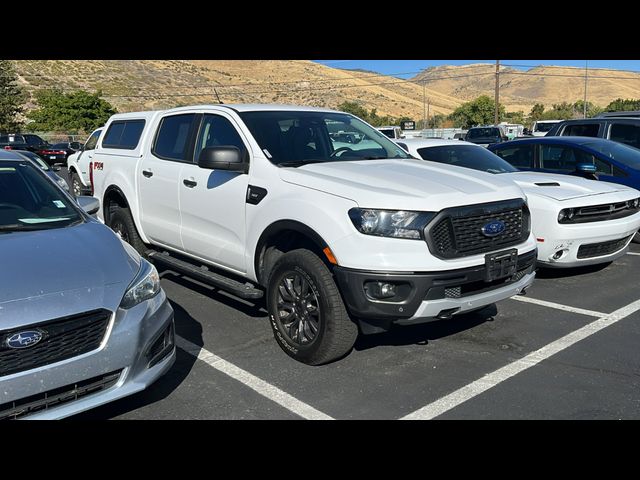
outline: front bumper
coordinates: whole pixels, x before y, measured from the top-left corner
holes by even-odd
[[[97,350],[52,364],[0,378],[0,417],[4,417],[8,411],[18,411],[18,418],[33,419],[57,419],[67,417],[135,393],[144,390],[168,370],[175,360],[174,314],[163,290],[155,297],[128,310],[118,309],[113,316],[104,340]],[[78,396],[83,382],[113,372],[119,372],[118,380],[107,388]],[[43,399],[50,398],[57,392],[63,392],[67,400],[54,406],[44,403]],[[38,411],[20,414],[27,404],[38,405]],[[167,339],[171,339],[165,348],[158,349]]]
[[[538,237],[538,262],[540,266],[555,268],[569,268],[610,262],[625,254],[633,236],[640,226],[640,213],[631,217],[610,221],[577,224],[571,225],[556,225],[552,232],[547,232]],[[604,249],[607,253],[600,255],[596,253],[589,253],[589,246],[611,243],[616,248],[610,249]],[[615,245],[616,240],[621,242]]]
[[[489,283],[485,282],[485,265],[446,271],[419,273],[391,273],[354,270],[336,266],[334,273],[347,308],[352,316],[360,320],[363,327],[363,333],[371,333],[389,328],[390,323],[418,323],[439,317],[443,318],[459,313],[479,308],[520,293],[533,282],[536,254],[535,249],[518,256],[517,271],[513,277],[493,281]],[[401,294],[397,301],[374,300],[368,295],[365,286],[370,282],[394,283]]]

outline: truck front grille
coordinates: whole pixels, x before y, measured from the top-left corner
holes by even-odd
[[[457,258],[491,251],[516,245],[526,240],[530,231],[530,221],[528,208],[522,199],[500,202],[495,202],[470,206],[456,207],[443,210],[436,217],[425,229],[425,238],[432,253],[438,257],[444,259]],[[501,222],[504,226],[504,231],[494,236],[486,236],[482,231],[483,226],[496,221]]]

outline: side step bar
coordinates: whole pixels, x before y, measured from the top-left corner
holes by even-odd
[[[243,299],[258,299],[263,297],[264,292],[249,283],[242,283],[219,274],[212,272],[205,266],[200,267],[172,256],[167,252],[162,252],[153,251],[148,253],[149,260],[157,260],[169,266],[173,269],[187,276],[192,277],[231,293]]]

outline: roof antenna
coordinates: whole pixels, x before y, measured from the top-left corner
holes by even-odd
[[[219,104],[223,104],[223,102],[221,101],[217,91],[214,86],[214,91],[215,93]]]

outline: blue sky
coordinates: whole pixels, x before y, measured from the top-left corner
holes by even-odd
[[[388,75],[393,75],[402,78],[410,78],[424,68],[441,65],[463,65],[475,63],[495,63],[495,60],[315,60],[333,68],[350,69],[364,69]],[[526,66],[548,65],[571,66],[584,68],[586,60],[501,60],[503,64],[518,65],[513,67],[525,70],[531,67]],[[634,70],[640,72],[640,60],[588,60],[589,68],[605,68],[623,70]]]

